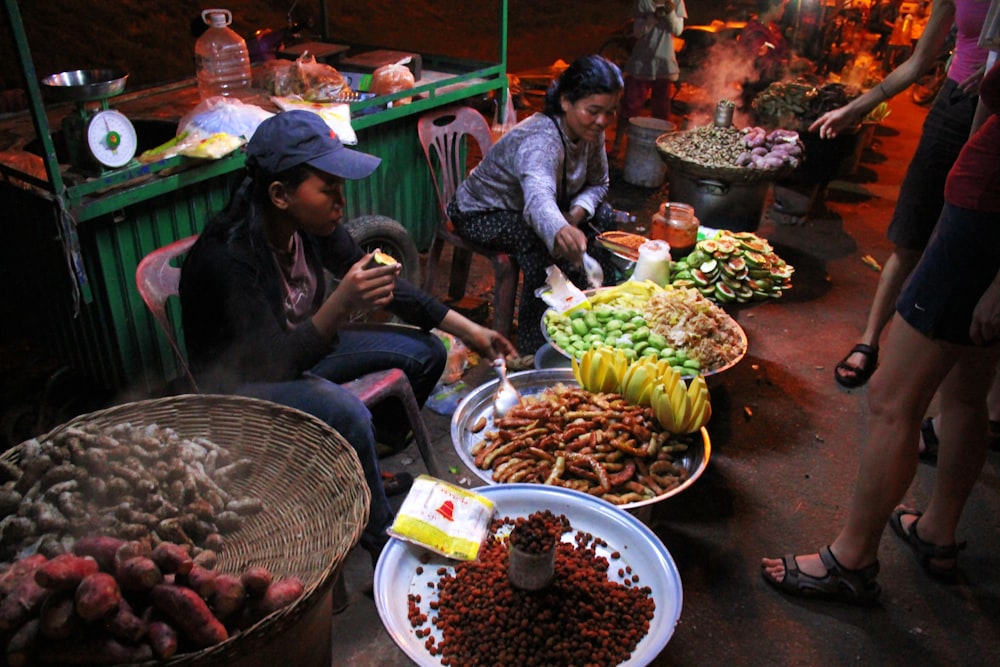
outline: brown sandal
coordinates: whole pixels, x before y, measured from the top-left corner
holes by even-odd
[[[955,560],[961,551],[967,547],[965,542],[943,546],[927,542],[920,538],[917,532],[917,524],[923,512],[904,507],[898,507],[893,512],[889,521],[889,525],[911,550],[921,566],[930,577],[953,584],[957,579],[958,569],[957,564],[947,567],[936,565],[931,561],[938,560]],[[917,517],[910,524],[908,528],[904,528],[901,520],[903,516],[912,516]]]
[[[781,558],[785,568],[785,575],[780,581],[770,576],[762,566],[762,576],[766,582],[782,592],[800,597],[830,600],[856,605],[868,606],[876,603],[881,591],[880,586],[875,580],[879,570],[878,561],[866,567],[854,570],[843,567],[827,545],[818,550],[820,558],[827,571],[826,575],[819,577],[813,576],[803,572],[799,569],[794,555],[786,555]]]

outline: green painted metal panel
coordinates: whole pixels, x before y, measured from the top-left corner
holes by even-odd
[[[381,124],[358,133],[357,149],[381,157],[383,162],[369,178],[359,181],[350,181],[345,185],[348,218],[372,214],[384,215],[397,220],[408,232],[421,252],[427,251],[432,241],[437,220],[437,205],[432,181],[417,133],[417,116],[410,116]]]

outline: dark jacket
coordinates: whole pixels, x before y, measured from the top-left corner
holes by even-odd
[[[203,391],[230,392],[241,383],[287,381],[298,377],[330,352],[332,345],[324,342],[309,319],[293,329],[288,327],[283,307],[283,288],[268,245],[260,232],[245,231],[231,240],[227,234],[206,230],[190,251],[183,265],[180,288],[185,343],[192,370]],[[301,234],[308,262],[320,279],[313,305],[313,313],[326,298],[323,268],[339,278],[365,254],[342,225],[327,237],[317,237]],[[448,310],[446,306],[406,281],[398,280],[388,311],[425,330],[438,326]]]

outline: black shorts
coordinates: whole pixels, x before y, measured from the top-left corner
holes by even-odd
[[[919,263],[905,284],[896,306],[898,313],[912,326],[929,338],[970,346],[969,329],[974,308],[1000,269],[1000,216],[995,212],[980,212],[946,205],[932,237]]]
[[[947,79],[944,84],[925,120],[918,146],[906,172],[886,237],[896,246],[912,250],[923,250],[926,246],[944,206],[944,188],[947,175],[969,135],[979,95],[962,93],[954,80]]]

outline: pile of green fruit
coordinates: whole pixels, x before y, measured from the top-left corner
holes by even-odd
[[[692,287],[708,298],[718,303],[744,303],[782,297],[783,291],[791,288],[791,278],[795,269],[778,256],[766,240],[750,232],[735,232],[721,229],[713,237],[701,240],[687,256],[673,263],[671,271],[671,284],[680,287]]]

